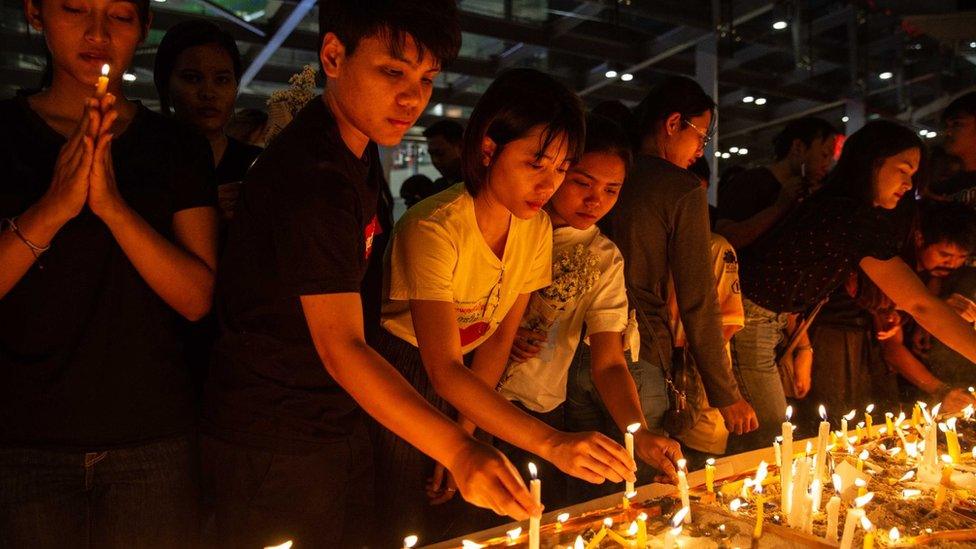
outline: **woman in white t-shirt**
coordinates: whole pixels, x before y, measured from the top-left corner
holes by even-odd
[[[642,460],[661,472],[659,480],[666,482],[676,479],[675,462],[682,455],[677,441],[650,431],[642,411],[637,387],[626,363],[624,334],[628,324],[628,307],[622,255],[612,241],[602,234],[596,224],[615,205],[632,157],[626,133],[614,122],[598,114],[587,117],[586,145],[582,159],[571,168],[565,182],[545,207],[553,224],[553,285],[534,293],[516,336],[508,367],[500,386],[501,394],[557,428],[563,428],[563,404],[566,400],[568,374],[586,325],[586,337],[591,353],[593,382],[622,437],[628,425],[639,424],[641,428],[635,432],[635,453]],[[499,448],[515,462],[520,454],[518,449],[502,444]]]
[[[463,145],[462,162],[465,181],[414,205],[396,225],[387,257],[381,332],[374,347],[436,406],[446,413],[458,412],[460,422],[473,433],[475,426],[537,455],[567,473],[595,483],[634,479],[634,462],[618,444],[598,433],[563,433],[519,410],[493,390],[505,367],[519,321],[532,291],[550,285],[552,231],[548,216],[539,214],[583,149],[584,113],[579,97],[549,76],[531,69],[514,69],[500,75],[481,97],[470,118]],[[446,534],[431,518],[423,484],[435,465],[423,454],[380,427],[373,432],[378,486],[383,486],[383,496],[377,499],[380,523],[395,533],[423,531],[423,539],[433,541]],[[438,500],[454,491],[453,485],[445,480],[428,487],[428,496]],[[471,357],[470,368],[465,366],[464,355]],[[518,462],[517,468],[524,472],[527,464]]]

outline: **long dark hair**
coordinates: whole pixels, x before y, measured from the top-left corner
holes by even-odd
[[[203,45],[214,44],[226,51],[232,61],[235,80],[239,83],[242,72],[242,65],[241,56],[235,41],[231,35],[209,21],[193,19],[178,23],[168,30],[159,44],[155,58],[154,71],[154,82],[160,101],[162,113],[169,114],[171,110],[171,101],[169,95],[169,83],[179,55],[188,49]]]
[[[665,120],[673,113],[679,113],[684,121],[711,111],[714,115],[715,102],[694,79],[682,76],[674,76],[667,78],[653,87],[633,112],[631,133],[635,149],[639,149],[641,142],[648,135],[654,133],[657,124]]]
[[[864,205],[869,206],[873,203],[876,172],[886,159],[909,149],[918,148],[922,154],[919,168],[913,177],[913,187],[917,189],[927,175],[926,149],[923,143],[914,131],[900,124],[885,120],[871,121],[849,137],[845,142],[838,163],[825,180],[822,194],[832,196],[845,196],[856,200]]]
[[[486,167],[482,161],[482,142],[486,136],[492,139],[497,146],[495,155],[500,154],[505,145],[522,137],[537,126],[543,126],[541,155],[557,139],[566,138],[568,160],[575,161],[581,156],[585,140],[585,118],[583,104],[577,95],[549,75],[533,69],[519,68],[505,71],[495,79],[476,104],[465,131],[461,159],[465,184],[471,196],[476,196],[484,186],[490,166]]]
[[[583,154],[590,153],[609,153],[617,156],[624,162],[625,168],[628,172],[633,160],[633,156],[628,136],[625,130],[615,121],[605,116],[592,112],[586,116],[586,136]]]

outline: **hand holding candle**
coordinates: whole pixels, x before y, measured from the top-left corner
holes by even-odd
[[[684,516],[684,523],[691,523],[690,508],[690,502],[689,487],[687,479],[686,466],[686,460],[682,458],[683,459],[678,460],[678,488],[683,508],[688,509],[688,511]]]
[[[634,435],[641,427],[641,423],[633,423],[627,426],[625,436],[625,448],[630,458],[634,460],[635,456],[634,445]],[[626,480],[625,493],[629,494],[635,491],[635,481]]]
[[[793,459],[793,427],[790,421],[792,414],[792,406],[787,406],[786,413],[786,420],[782,425],[782,439],[781,462],[782,462],[780,474],[781,482],[781,508],[784,513],[788,515],[791,511],[792,507],[792,481]]]
[[[540,525],[541,517],[532,516],[529,520],[529,549],[539,549],[540,545]],[[528,466],[532,479],[530,482],[530,492],[533,499],[536,504],[541,504],[541,481],[537,478],[538,474],[535,464],[530,462]]]

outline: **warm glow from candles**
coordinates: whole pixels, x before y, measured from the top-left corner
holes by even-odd
[[[738,511],[742,506],[743,504],[742,500],[738,498],[734,498],[730,503],[730,510],[734,512]]]
[[[641,427],[641,423],[632,423],[626,427],[627,432],[631,433],[632,434],[636,433]]]
[[[562,513],[557,516],[557,522],[561,523],[565,523],[569,518],[569,513]]]
[[[864,506],[872,500],[874,496],[874,492],[869,492],[863,496],[859,497],[854,500],[855,506],[859,508]]]
[[[507,535],[509,539],[514,541],[515,540],[521,535],[522,531],[522,527],[517,527],[513,529],[506,532]]]
[[[786,420],[790,422],[793,413],[793,409],[791,405],[788,405],[786,409]]]
[[[825,406],[821,404],[820,406],[819,404],[819,414],[822,419],[826,421],[827,418],[826,413]]]
[[[612,518],[608,517],[604,519],[603,523],[605,527],[610,528],[612,527],[614,522]]]
[[[410,549],[416,546],[418,539],[418,535],[410,535],[405,537],[403,541],[403,547],[406,549]]]
[[[898,541],[900,538],[900,533],[897,527],[893,527],[889,532],[889,539],[894,542]]]
[[[293,540],[288,540],[281,544],[276,546],[265,547],[265,549],[290,549],[293,544]],[[105,73],[104,69],[109,66],[104,64],[103,71]]]
[[[486,546],[479,543],[469,540],[462,540],[462,549],[480,549]]]
[[[629,527],[627,532],[629,536],[636,536],[636,535],[638,531],[638,526],[636,521],[632,521],[630,527]]]
[[[530,462],[528,464],[528,468],[532,479],[536,479],[538,474],[536,465],[534,463]]]

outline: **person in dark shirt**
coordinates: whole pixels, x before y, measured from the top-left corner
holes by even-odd
[[[515,469],[498,451],[478,441],[432,407],[364,341],[364,303],[381,288],[363,286],[379,227],[378,198],[385,183],[376,145],[394,146],[425,109],[442,63],[451,62],[461,45],[458,12],[453,0],[394,1],[332,0],[320,5],[321,62],[327,79],[324,95],[312,99],[276,137],[247,174],[218,277],[217,304],[221,327],[204,401],[203,463],[216,491],[216,531],[227,547],[263,547],[292,539],[311,547],[347,547],[368,544],[372,529],[372,456],[362,411],[448,468],[466,500],[520,520],[540,512]]]
[[[262,148],[231,138],[225,131],[228,121],[233,114],[242,68],[240,54],[233,37],[211,22],[200,20],[188,20],[173,26],[165,34],[156,53],[154,72],[154,80],[163,113],[174,114],[176,118],[196,127],[210,142],[215,164],[221,217],[225,221],[231,218],[242,180],[246,172],[260,153]]]
[[[625,277],[630,293],[630,307],[641,307],[650,324],[640,323],[640,361],[642,406],[649,427],[661,428],[668,405],[663,369],[671,365],[672,341],[667,303],[669,278],[673,279],[678,308],[709,402],[721,411],[730,432],[744,433],[756,428],[756,416],[740,392],[726,356],[711,258],[706,193],[699,180],[686,169],[702,154],[709,137],[715,103],[694,80],[683,77],[668,78],[651,90],[635,111],[635,138],[638,153],[618,202],[601,227],[620,249],[625,261]]]
[[[785,398],[774,358],[788,314],[808,311],[837,289],[858,266],[901,309],[912,315],[923,326],[965,356],[976,359],[976,334],[949,306],[928,291],[911,268],[897,256],[900,244],[893,226],[893,213],[902,197],[912,189],[922,161],[923,144],[912,130],[888,121],[873,121],[847,139],[840,160],[821,191],[803,202],[786,221],[740,257],[740,272],[747,326],[732,339],[732,354],[743,390],[758,411],[761,425],[757,435],[730,440],[735,452],[768,445],[776,435],[785,413]]]
[[[180,340],[181,323],[203,317],[211,307],[216,257],[216,196],[211,159],[205,140],[193,131],[124,97],[122,76],[149,28],[149,3],[93,0],[76,12],[57,2],[25,2],[26,17],[33,28],[42,31],[52,57],[50,86],[40,92],[0,102],[0,161],[4,167],[0,190],[0,418],[0,545],[6,547],[188,547],[194,545],[197,522],[196,450],[191,386]],[[100,82],[102,64],[110,66],[109,78]]]
[[[423,135],[427,140],[428,152],[431,162],[443,176],[434,181],[429,194],[421,197],[422,199],[442,191],[463,180],[461,161],[461,152],[463,144],[464,127],[458,122],[450,119],[445,119],[436,122],[424,130]]]
[[[805,117],[790,122],[774,139],[775,160],[772,164],[746,170],[718,187],[718,207],[715,230],[726,238],[741,253],[747,252],[749,246],[773,227],[793,209],[797,203],[817,188],[829,170],[833,157],[837,131],[831,124],[819,118]]]
[[[947,179],[933,183],[931,189],[934,195],[954,200],[976,207],[976,92],[970,92],[957,98],[944,110],[942,118],[945,137],[944,145],[947,153],[956,157],[961,161],[962,170]]]
[[[406,179],[401,185],[400,192],[400,196],[404,201],[408,209],[426,197],[436,194],[434,190],[434,181],[424,174],[414,174]]]

